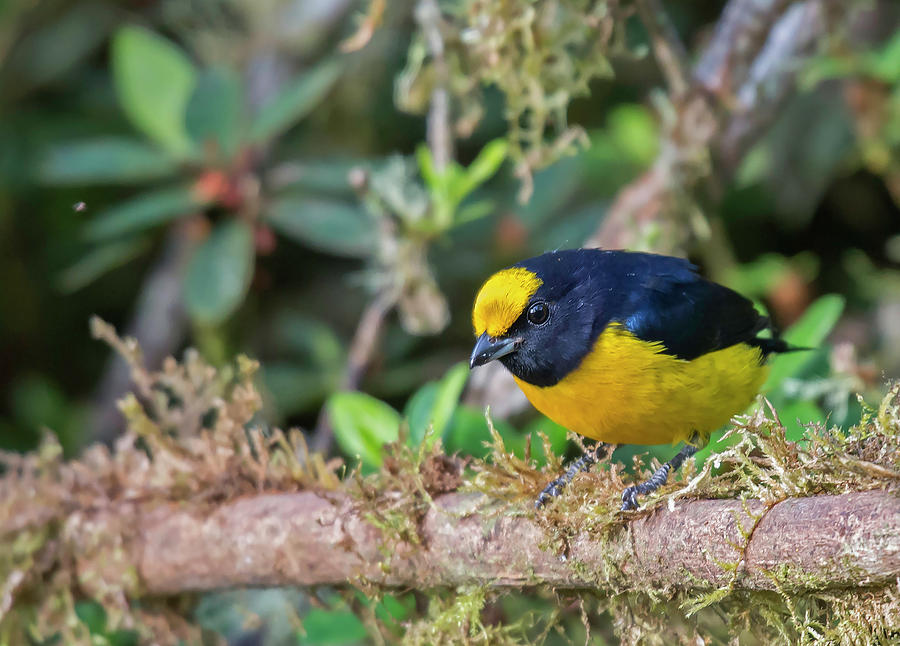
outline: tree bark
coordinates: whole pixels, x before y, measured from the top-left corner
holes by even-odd
[[[892,585],[900,575],[900,496],[895,492],[877,490],[836,495],[786,499],[767,509],[761,501],[705,500],[679,502],[676,507],[638,516],[603,531],[556,532],[542,525],[540,514],[518,513],[479,494],[450,493],[437,497],[419,524],[420,546],[386,536],[366,519],[357,502],[342,494],[295,493],[263,495],[242,499],[205,511],[172,504],[143,513],[129,551],[146,594],[165,594],[245,586],[337,584],[365,580],[379,585],[416,587],[467,585],[518,586],[538,584],[570,588],[591,588],[605,592],[679,590],[701,593],[728,586],[736,590],[779,589],[786,593]],[[550,540],[565,535],[565,555],[542,549]],[[102,513],[88,527],[105,522]]]

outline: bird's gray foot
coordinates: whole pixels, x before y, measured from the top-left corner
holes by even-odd
[[[678,470],[684,461],[695,454],[702,447],[693,443],[698,439],[696,435],[691,439],[691,444],[686,445],[669,461],[656,470],[650,478],[641,483],[627,487],[622,494],[622,511],[638,509],[638,499],[638,495],[645,495],[653,492],[666,483],[670,473]]]
[[[535,502],[535,507],[539,509],[555,497],[560,495],[564,489],[579,473],[589,471],[592,466],[605,455],[608,448],[607,444],[600,442],[595,447],[573,462],[570,465],[564,474],[550,482],[542,491],[537,498]]]

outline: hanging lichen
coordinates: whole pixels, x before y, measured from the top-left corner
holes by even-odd
[[[630,10],[617,0],[463,0],[448,6],[441,28],[449,77],[446,82],[456,101],[454,129],[457,136],[468,137],[484,115],[484,88],[494,86],[503,94],[511,157],[516,163],[516,173],[523,181],[522,198],[531,194],[531,173],[574,151],[575,144],[586,142],[584,130],[568,124],[567,109],[573,98],[588,95],[591,80],[612,77],[609,55],[626,51],[623,26]],[[404,110],[421,114],[426,111],[434,84],[439,82],[422,35],[418,35],[410,47],[406,69],[396,83],[396,102]]]

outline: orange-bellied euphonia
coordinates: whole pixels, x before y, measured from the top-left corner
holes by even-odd
[[[771,325],[768,318],[759,314],[749,300],[728,288],[700,277],[688,260],[646,253],[590,249],[554,251],[516,264],[489,277],[477,294],[472,318],[477,339],[470,361],[471,368],[499,359],[535,407],[556,422],[577,433],[599,441],[597,450],[582,457],[563,475],[549,484],[537,501],[538,507],[557,494],[578,472],[590,468],[609,444],[655,444],[684,441],[688,444],[647,481],[623,491],[623,509],[637,508],[637,496],[654,491],[708,440],[708,435],[750,404],[767,376],[766,358],[770,353],[794,350],[779,338],[762,338],[757,335]]]

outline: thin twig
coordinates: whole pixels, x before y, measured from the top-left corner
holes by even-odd
[[[348,365],[342,385],[342,389],[357,389],[375,350],[385,318],[396,303],[395,297],[386,291],[378,294],[367,307],[361,318],[348,353]]]
[[[346,368],[340,386],[340,390],[357,390],[376,350],[386,317],[396,303],[396,298],[391,291],[385,290],[379,293],[368,305],[361,316],[349,348]],[[309,443],[310,448],[313,452],[328,453],[332,449],[334,440],[332,427],[324,406],[320,413],[314,433]]]
[[[449,89],[450,74],[444,55],[444,44],[441,28],[442,19],[437,0],[420,0],[415,12],[416,19],[420,26],[433,63],[435,78],[427,120],[427,141],[436,170],[441,173],[454,158],[454,148],[451,124],[451,101]]]
[[[683,97],[688,91],[690,74],[687,52],[665,10],[658,0],[637,0],[636,4],[638,12],[648,32],[655,57],[666,80],[672,100],[677,100]]]

